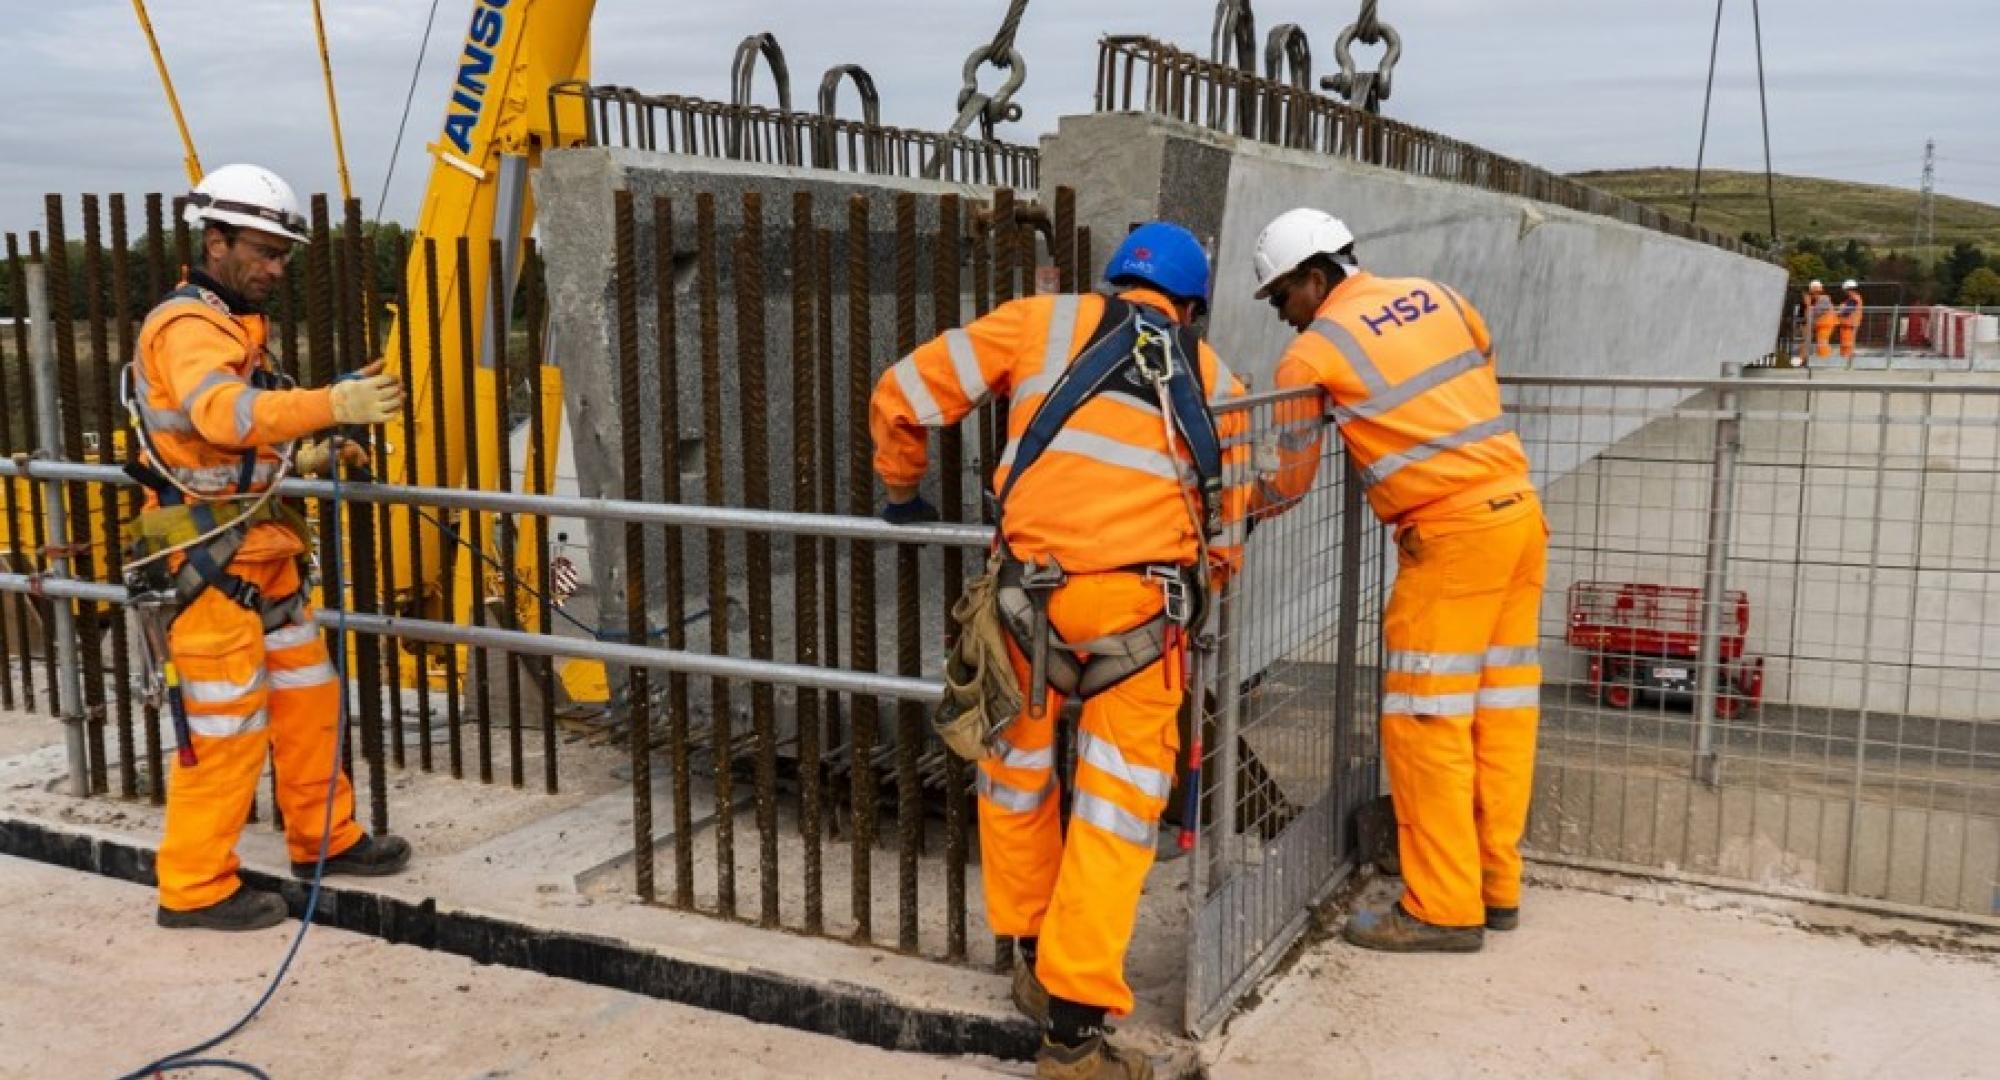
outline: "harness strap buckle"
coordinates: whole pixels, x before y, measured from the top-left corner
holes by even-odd
[[[1169,623],[1176,628],[1187,626],[1192,614],[1188,584],[1184,574],[1178,567],[1147,566],[1144,573],[1147,580],[1161,587],[1164,603],[1164,613]]]

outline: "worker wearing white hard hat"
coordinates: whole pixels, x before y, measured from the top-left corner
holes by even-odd
[[[1379,278],[1361,269],[1350,228],[1318,209],[1298,209],[1279,216],[1260,235],[1254,256],[1259,295],[1299,334],[1276,367],[1276,388],[1316,386],[1331,400],[1335,422],[1377,517],[1395,530],[1400,569],[1383,621],[1386,655],[1381,731],[1398,829],[1404,895],[1386,906],[1367,904],[1352,912],[1344,934],[1355,945],[1391,951],[1473,951],[1482,947],[1486,930],[1511,930],[1518,924],[1521,881],[1519,846],[1531,793],[1541,674],[1537,650],[1548,532],[1523,448],[1502,408],[1491,335],[1474,305],[1445,285],[1418,278]],[[1279,406],[1275,475],[1257,477],[1266,497],[1285,507],[1309,490],[1319,463],[1320,398]]]
[[[1831,356],[1831,339],[1838,320],[1831,299],[1827,296],[1822,281],[1813,278],[1808,284],[1801,303],[1800,344],[1797,366],[1804,366],[1808,361],[1810,348],[1820,359]]]
[[[1836,311],[1841,354],[1844,360],[1851,362],[1854,356],[1856,342],[1864,310],[1864,300],[1857,281],[1852,278],[1842,282],[1843,297]]]
[[[127,533],[142,593],[168,599],[147,609],[149,650],[161,667],[180,747],[167,785],[165,834],[157,857],[160,926],[247,931],[280,923],[288,911],[281,895],[248,887],[238,878],[235,848],[268,754],[294,872],[310,876],[323,850],[328,873],[388,874],[406,865],[411,847],[397,836],[370,836],[355,822],[353,788],[337,767],[339,680],[313,616],[300,564],[310,545],[302,516],[271,492],[287,471],[326,472],[333,468],[333,444],[305,440],[339,424],[380,424],[400,414],[403,389],[377,362],[328,388],[300,389],[278,375],[268,353],[269,325],[261,307],[281,284],[295,245],[309,239],[293,188],[266,168],[232,164],[209,173],[187,197],[183,218],[200,232],[198,263],[144,320],[127,384],[129,412],[143,454],[135,472],[150,490],[147,507]],[[358,444],[348,443],[341,458],[366,462]]]

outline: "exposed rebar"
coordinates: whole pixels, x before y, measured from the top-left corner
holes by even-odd
[[[27,320],[17,319],[14,326],[18,353],[23,359],[22,381],[25,422],[28,430],[39,441],[41,405],[34,381],[33,357],[29,350],[29,325]],[[29,485],[30,532],[32,536],[31,564],[38,573],[47,569],[47,522],[45,484]],[[10,233],[8,255],[13,271],[15,310],[26,312],[31,299],[25,285],[27,272],[14,236]],[[59,719],[63,716],[59,698],[57,649],[51,647],[44,650],[47,715]],[[53,626],[58,604],[53,599],[37,598],[35,606],[41,626]],[[40,233],[29,233],[29,256],[38,262],[41,254]]]
[[[697,235],[703,429],[704,495],[707,505],[718,506],[726,502],[724,446],[725,440],[720,348],[719,281],[715,203],[713,193],[704,192],[697,195]],[[717,678],[710,681],[712,747],[716,757],[714,800],[717,812],[717,898],[722,914],[733,917],[736,912],[734,841],[734,782],[728,755],[733,744],[731,687],[726,679]],[[711,650],[720,656],[730,653],[729,647],[726,534],[710,530],[705,537],[708,614]]]
[[[869,464],[871,457],[867,419],[872,380],[872,326],[869,199],[865,195],[854,195],[849,200],[848,257],[849,343],[848,358],[849,509],[857,516],[873,513],[874,486]],[[851,903],[857,941],[868,942],[873,937],[871,855],[875,839],[876,789],[873,760],[879,714],[879,700],[859,695],[851,703],[850,757],[853,834],[851,838]],[[876,592],[874,546],[857,540],[850,545],[851,669],[871,673],[877,669]]]
[[[491,436],[496,454],[495,490],[505,493],[512,489],[512,472],[510,387],[512,379],[509,333],[511,326],[511,277],[501,237],[490,238],[489,268],[491,281],[488,294],[492,313],[493,386],[495,429]],[[509,780],[516,789],[525,786],[524,735],[522,712],[520,668],[517,657],[509,652],[501,656],[508,715]],[[520,629],[516,530],[513,515],[497,515],[494,520],[494,533],[502,581],[502,626]]]
[[[482,434],[479,423],[478,388],[480,365],[476,345],[474,295],[476,284],[469,275],[472,266],[469,238],[461,236],[456,239],[457,292],[460,329],[460,423],[463,429],[463,486],[471,491],[483,489],[480,467]],[[489,784],[493,781],[493,741],[490,688],[491,658],[488,649],[476,648],[468,652],[469,672],[474,697],[473,708],[477,723],[477,750],[480,781]],[[469,552],[465,558],[467,587],[466,608],[470,623],[475,627],[484,625],[486,601],[485,570],[476,554],[485,551],[483,514],[467,512],[460,532]]]
[[[424,243],[427,311],[432,432],[432,483],[443,487],[450,483],[447,436],[445,359],[442,354],[442,303],[436,238],[426,237]],[[448,754],[452,778],[464,778],[462,718],[462,689],[458,647],[442,649],[443,655]],[[440,516],[439,609],[447,619],[456,618],[456,579],[457,546],[442,535],[447,529]],[[469,337],[469,328],[461,323],[461,333]]]
[[[658,196],[654,204],[657,337],[658,415],[663,499],[671,503],[682,501],[682,413],[678,343],[678,294],[675,281],[676,250],[672,200]],[[668,676],[668,750],[671,764],[674,825],[674,906],[689,910],[694,906],[693,835],[689,748],[691,705],[689,681],[685,674],[675,672]],[[664,529],[666,639],[670,648],[683,651],[687,646],[685,530],[671,524]]]
[[[923,804],[917,757],[924,741],[923,707],[911,702],[897,703],[897,743],[895,756],[898,796],[898,949],[914,953],[919,946],[918,875],[923,839]],[[915,193],[899,193],[896,203],[896,297],[897,355],[909,356],[917,346],[918,259]],[[912,678],[922,673],[920,550],[912,545],[896,546],[896,636],[898,673]]]
[[[633,197],[628,188],[615,194],[615,282],[617,313],[619,376],[618,380],[622,485],[625,497],[636,500],[645,498],[641,432],[638,326],[638,274]],[[630,731],[629,747],[632,796],[635,889],[643,902],[655,900],[652,806],[649,672],[634,666],[627,670],[627,703]],[[643,644],[647,639],[645,548],[643,526],[629,522],[624,529],[624,591],[626,631],[630,643]]]
[[[362,738],[369,781],[371,831],[380,834],[389,831],[388,788],[386,774],[381,641],[376,634],[356,634],[354,644]],[[364,237],[360,202],[349,198],[344,205],[345,225],[341,241],[350,271],[340,310],[344,313],[342,363],[345,370],[356,370],[372,358],[367,327],[372,320],[371,290],[365,283],[372,264]],[[377,512],[374,506],[355,503],[342,508],[349,530],[353,585],[351,597],[344,606],[361,614],[375,614],[379,602]],[[360,436],[372,460],[381,460],[372,428]]]
[[[74,326],[63,204],[60,195],[47,196],[48,292],[52,327],[66,328],[54,334],[54,353],[57,360],[59,407],[65,458],[74,461],[86,460],[83,432],[84,396],[74,334],[66,329]],[[83,720],[87,737],[90,790],[95,795],[109,791],[104,733],[104,692],[101,631],[96,604],[85,602],[74,605],[81,655]],[[86,484],[71,483],[64,494],[70,522],[92,520],[90,490]],[[71,562],[76,575],[85,580],[96,580],[95,562],[89,543],[77,545]]]
[[[539,494],[552,494],[554,477],[546,419],[548,306],[546,300],[544,269],[534,237],[524,240],[523,281],[529,348],[527,362],[530,373],[530,458],[527,489]],[[545,793],[556,794],[560,790],[556,706],[557,686],[553,658],[542,657],[533,661],[539,699],[538,722],[542,740]],[[530,517],[535,554],[535,575],[537,595],[536,626],[541,633],[553,633],[553,582],[551,522],[545,515]]]
[[[818,487],[820,453],[816,395],[810,392],[817,376],[815,308],[819,274],[813,195],[803,190],[794,192],[791,243],[792,304],[792,385],[793,509],[802,513],[819,509]],[[806,933],[822,934],[824,926],[821,807],[823,771],[818,692],[802,688],[795,693],[800,786],[798,816],[802,844]],[[821,663],[819,643],[819,550],[815,539],[801,535],[793,539],[794,589],[794,662],[808,667]]]
[[[833,229],[815,229],[818,319],[815,338],[817,377],[817,428],[823,452],[820,456],[816,496],[819,513],[830,514],[840,512],[838,432],[835,403],[845,397],[845,389],[836,372],[834,279],[835,275]],[[828,667],[838,667],[841,655],[840,572],[841,544],[829,542],[821,543],[823,609],[821,626],[824,642],[822,661]],[[843,701],[838,695],[825,695],[821,746],[824,751],[836,745],[843,730]]]
[[[742,196],[742,220],[735,252],[739,402],[745,474],[743,505],[753,509],[771,509],[767,380],[762,195],[752,191]],[[774,687],[760,682],[751,687],[753,728],[756,741],[755,808],[759,839],[760,926],[774,927],[779,921],[777,746]],[[769,661],[774,655],[771,537],[758,532],[745,536],[751,657]]]
[[[27,338],[27,320],[16,317],[13,328],[14,354],[22,379],[20,396],[14,397],[6,367],[0,362],[0,440],[8,449],[29,445],[33,441],[34,415]],[[18,669],[21,681],[23,706],[31,712],[37,709],[33,662],[30,655],[32,639],[30,616],[41,609],[30,597],[20,597],[15,600],[15,638],[20,644],[21,661]],[[34,526],[23,522],[16,485],[5,485],[5,511],[7,515],[10,554],[15,567],[26,569],[32,566],[23,543],[24,533]],[[10,299],[14,312],[26,312],[25,276],[16,234],[8,233],[5,238],[5,254],[12,284]],[[24,416],[24,430],[17,434],[11,423],[17,406]],[[161,790],[156,754],[150,757],[155,793]],[[34,485],[30,484],[29,504],[32,508]],[[150,736],[157,743],[158,735],[155,729]],[[53,693],[54,682],[47,683]],[[52,658],[54,650],[45,650]],[[31,511],[32,519],[40,515]]]
[[[968,857],[967,803],[969,778],[966,762],[953,753],[945,755],[944,805],[945,823],[946,959],[963,961],[968,948],[966,876]],[[950,193],[938,199],[938,232],[933,246],[932,297],[933,332],[941,334],[960,325],[962,227],[960,198]],[[961,427],[954,425],[943,430],[941,441],[941,516],[948,522],[965,522],[964,443]],[[941,552],[943,569],[942,624],[946,629],[946,648],[952,646],[956,627],[948,612],[964,588],[964,557],[959,551],[948,549]]]

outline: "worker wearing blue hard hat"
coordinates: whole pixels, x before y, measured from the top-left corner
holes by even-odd
[[[1122,968],[1175,774],[1188,656],[1208,591],[1235,556],[1209,539],[1242,513],[1246,499],[1221,487],[1223,447],[1242,419],[1214,416],[1210,403],[1243,395],[1243,385],[1190,327],[1210,297],[1210,262],[1201,242],[1181,226],[1156,221],[1131,231],[1104,269],[1110,293],[1019,298],[916,349],[882,376],[870,405],[875,464],[888,492],[884,518],[900,525],[938,517],[917,491],[926,470],[929,429],[956,424],[989,399],[1007,399],[1008,443],[992,479],[1000,526],[994,559],[954,610],[961,644],[953,655],[966,697],[956,710],[949,694],[935,726],[953,751],[976,762],[982,879],[990,928],[1017,942],[1013,1001],[1046,1029],[1036,1076],[1136,1080],[1153,1075],[1144,1055],[1107,1041],[1104,1022],[1134,1005]],[[1082,699],[1071,817],[1066,836],[1060,817],[1054,728],[1065,695]]]

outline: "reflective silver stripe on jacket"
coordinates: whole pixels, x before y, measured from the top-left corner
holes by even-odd
[[[1014,787],[995,780],[983,768],[977,776],[977,791],[979,796],[1010,812],[1023,813],[1035,810],[1041,806],[1055,789],[1053,776],[1038,790],[1030,791]]]
[[[1410,378],[1351,406],[1335,406],[1333,413],[1337,423],[1345,426],[1357,420],[1379,417],[1460,376],[1485,366],[1486,357],[1476,350],[1467,350],[1427,368]]]
[[[1362,347],[1347,329],[1331,319],[1322,318],[1314,320],[1308,331],[1318,334],[1338,349],[1364,385],[1371,398],[1389,390],[1390,385]]]
[[[942,425],[942,413],[913,357],[905,357],[893,366],[892,371],[897,384],[914,412],[919,423],[930,428]]]
[[[311,643],[319,640],[319,630],[313,626],[295,624],[282,627],[264,635],[264,641],[267,651],[275,651],[293,648]]]
[[[1436,653],[1400,650],[1389,650],[1386,661],[1388,671],[1415,674],[1478,674],[1484,667],[1484,656],[1479,653]]]
[[[983,403],[990,394],[990,387],[985,377],[969,334],[960,328],[945,331],[944,337],[960,390],[971,406],[975,407]]]
[[[1539,647],[1532,646],[1492,646],[1487,649],[1484,656],[1484,666],[1488,668],[1539,666]]]
[[[1079,791],[1075,796],[1072,809],[1073,820],[1083,821],[1142,848],[1153,848],[1157,835],[1157,822],[1145,820],[1112,802],[1086,791]]]
[[[246,717],[224,714],[190,713],[188,717],[189,729],[195,734],[213,738],[224,738],[251,733],[264,729],[268,723],[267,711],[261,708]]]
[[[1473,424],[1467,427],[1414,446],[1400,453],[1386,455],[1361,470],[1365,485],[1371,488],[1378,485],[1405,467],[1422,462],[1441,453],[1512,432],[1512,423],[1508,417],[1499,416]]]
[[[1404,693],[1391,693],[1384,696],[1382,708],[1384,714],[1414,716],[1446,716],[1450,717],[1469,716],[1475,712],[1475,693],[1436,695],[1415,695]]]
[[[148,431],[178,434],[191,434],[196,431],[190,416],[180,409],[159,409],[150,405],[151,389],[142,364],[135,362],[131,365],[134,379],[134,402]]]
[[[330,663],[320,662],[300,668],[271,670],[270,685],[273,690],[285,690],[300,689],[335,682],[339,675]]]
[[[213,371],[203,377],[183,401],[184,408],[191,415],[205,396],[213,391],[229,385],[248,386],[246,380],[225,371]]]
[[[183,485],[195,491],[205,493],[220,492],[233,486],[239,478],[241,470],[238,464],[192,468],[169,466],[165,470]],[[266,486],[277,476],[279,463],[259,458],[251,473],[251,488]]]
[[[1021,770],[1048,770],[1054,767],[1054,747],[1050,746],[1032,750],[1023,749],[1003,741],[1006,748],[999,763],[1007,768]]]
[[[1071,359],[1071,349],[1079,315],[1080,296],[1072,294],[1064,294],[1057,297],[1054,303],[1045,347],[1044,372],[1059,372],[1065,368]]]
[[[1153,798],[1166,799],[1171,792],[1172,777],[1161,770],[1129,763],[1114,743],[1086,731],[1080,733],[1078,747],[1082,760],[1112,778],[1128,785],[1140,793]]]
[[[1162,452],[1135,447],[1100,435],[1065,427],[1048,443],[1047,452],[1061,452],[1087,458],[1104,464],[1136,471],[1178,482],[1179,474],[1172,459]],[[1003,453],[999,464],[1011,468],[1016,456],[1019,441],[1010,441]]]
[[[1483,688],[1477,693],[1477,707],[1484,709],[1537,708],[1540,702],[1540,686],[1535,686]]]
[[[263,391],[253,388],[247,388],[237,398],[233,409],[237,441],[242,442],[248,441],[255,426],[254,409],[256,401]]]
[[[240,700],[265,686],[266,674],[261,670],[247,683],[239,683],[227,680],[184,680],[181,685],[183,696],[189,703],[208,704],[228,704]]]

